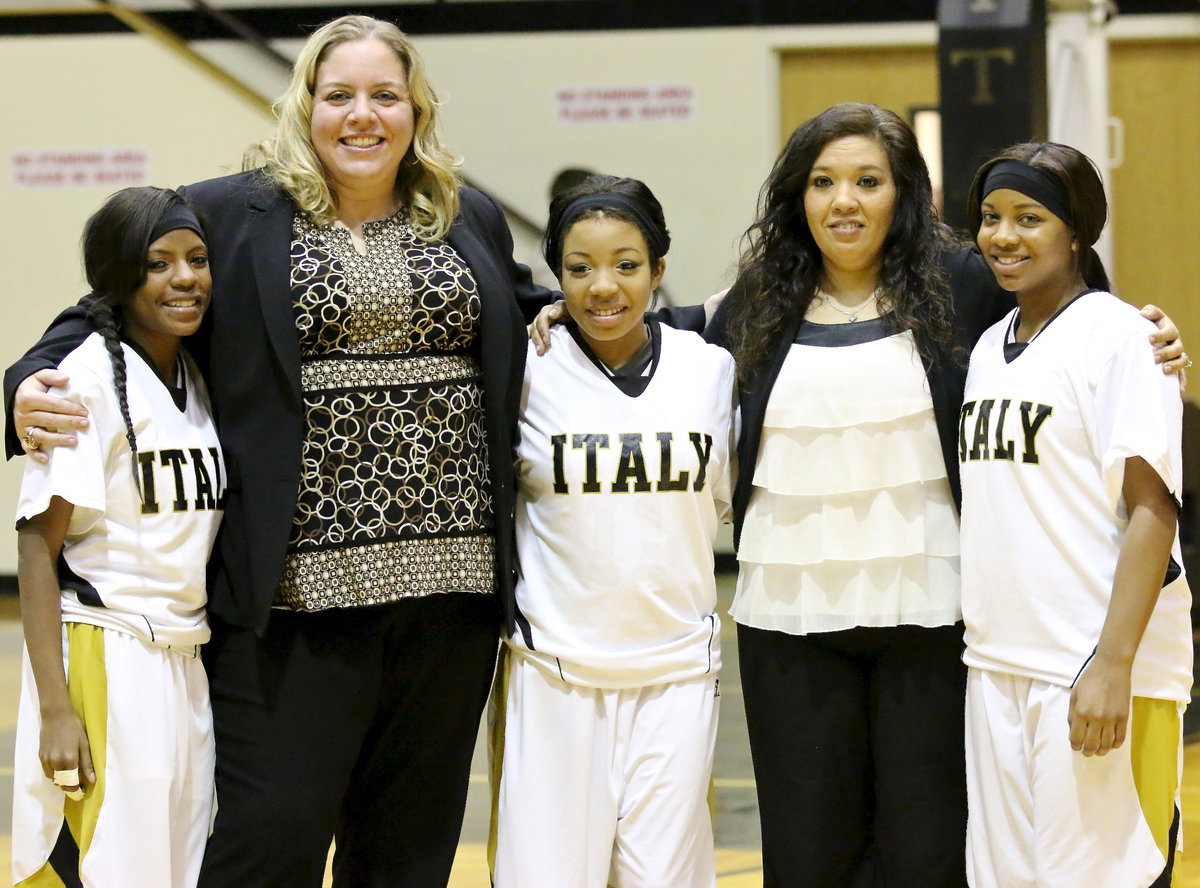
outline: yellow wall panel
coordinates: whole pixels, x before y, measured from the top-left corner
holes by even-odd
[[[1179,322],[1191,351],[1200,355],[1200,40],[1114,43],[1110,59],[1110,112],[1124,124],[1124,163],[1113,171],[1114,282],[1124,300],[1140,305],[1148,301],[1162,306]]]
[[[872,103],[891,110],[908,120],[910,110],[916,107],[935,107],[938,102],[938,79],[936,49],[926,47],[899,47],[799,50],[780,53],[780,142],[781,146],[797,125],[834,104],[851,101]]]

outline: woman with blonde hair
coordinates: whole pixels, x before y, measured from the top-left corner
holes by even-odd
[[[523,307],[535,311],[549,296],[512,259],[511,234],[494,200],[458,183],[457,163],[439,140],[436,101],[412,43],[393,25],[365,16],[344,16],[316,30],[298,56],[290,88],[277,105],[277,134],[251,152],[260,168],[192,185],[183,191],[212,218],[208,241],[215,258],[213,306],[193,345],[209,382],[228,467],[227,513],[210,566],[209,610],[214,638],[206,651],[215,723],[219,807],[199,883],[204,888],[321,886],[330,839],[336,839],[334,885],[445,885],[457,844],[475,735],[492,674],[500,621],[513,622],[513,479],[511,451],[525,355]],[[39,458],[43,448],[70,441],[71,408],[43,393],[62,376],[44,371],[89,332],[84,312],[77,306],[8,374],[8,390],[31,374],[16,396],[8,441]]]

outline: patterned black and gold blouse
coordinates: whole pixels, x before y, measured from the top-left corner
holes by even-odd
[[[460,256],[446,243],[425,243],[416,237],[402,210],[390,219],[364,224],[365,256],[358,253],[347,228],[317,225],[302,212],[294,220],[291,260],[292,296],[300,340],[306,427],[298,502],[276,606],[306,611],[374,604],[440,592],[490,593],[493,589],[494,547],[477,335],[480,306],[475,280]]]

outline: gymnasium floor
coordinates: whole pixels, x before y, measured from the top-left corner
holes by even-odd
[[[722,707],[715,773],[718,888],[758,888],[761,884],[761,864],[758,851],[757,811],[744,720],[732,623],[726,619],[723,632],[725,663],[722,684]],[[13,596],[0,596],[0,884],[8,884],[11,812],[9,802],[12,790],[12,748],[18,695],[21,630]],[[451,888],[485,888],[488,884],[485,845],[487,837],[489,803],[485,749],[482,742],[477,745],[463,836],[450,884]],[[1183,801],[1185,837],[1200,837],[1200,742],[1186,747]],[[1178,888],[1200,888],[1200,855],[1184,855]],[[731,591],[731,582],[721,583],[722,601],[727,605]]]

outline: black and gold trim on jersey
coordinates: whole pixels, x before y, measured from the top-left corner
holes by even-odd
[[[628,397],[637,398],[643,394],[655,374],[661,353],[661,331],[657,322],[647,319],[645,325],[647,332],[647,340],[624,364],[616,368],[610,367],[602,361],[579,331],[578,327],[572,320],[565,327],[582,352],[601,372],[608,380]]]

